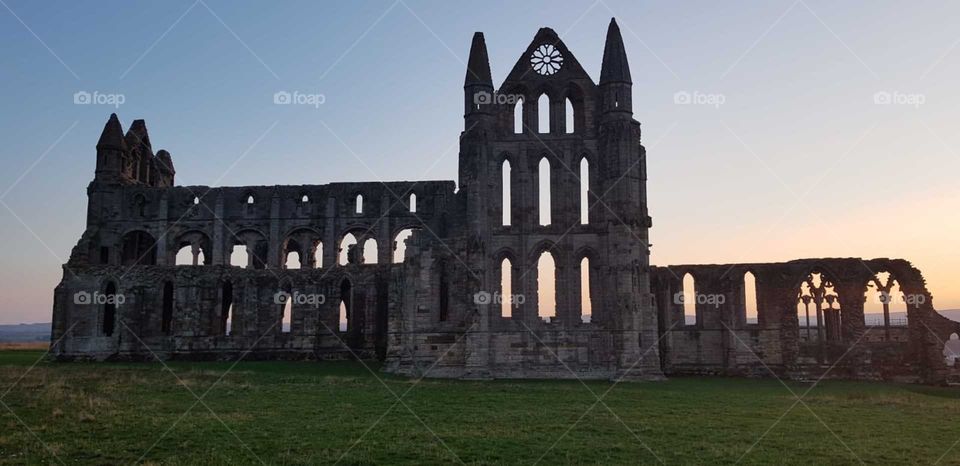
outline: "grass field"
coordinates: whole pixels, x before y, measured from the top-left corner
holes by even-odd
[[[230,370],[231,363],[170,363],[170,372],[159,364],[82,363],[33,365],[44,353],[36,350],[0,350],[0,463],[133,464],[332,464],[414,463],[523,464],[611,464],[666,463],[670,464],[795,463],[855,464],[860,463],[960,464],[960,445],[947,451],[960,437],[960,389],[824,381],[800,402],[777,380],[706,378],[675,378],[663,383],[622,383],[562,381],[509,381],[475,382],[400,379],[370,372],[357,362],[241,362]],[[789,384],[800,395],[811,385]]]

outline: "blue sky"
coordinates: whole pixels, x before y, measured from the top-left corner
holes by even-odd
[[[615,15],[622,29],[634,80],[634,113],[643,126],[650,175],[649,190],[654,264],[773,261],[804,257],[905,257],[924,271],[938,308],[960,307],[960,287],[956,283],[960,158],[956,84],[960,63],[957,2],[818,1],[722,2],[697,1],[465,2],[407,0],[378,2],[259,2],[247,1],[89,2],[4,0],[0,6],[0,162],[0,323],[48,320],[60,268],[84,228],[85,189],[93,175],[96,139],[110,112],[117,111],[126,128],[133,119],[146,118],[154,146],[172,152],[179,184],[316,184],[338,181],[456,179],[456,141],[462,126],[462,81],[472,32],[485,32],[495,83],[503,79],[540,26],[554,27],[586,70],[597,79],[607,23]],[[319,107],[273,105],[276,91],[324,94]],[[77,91],[124,95],[121,107],[73,104]],[[676,104],[677,92],[723,97],[721,106]],[[875,104],[877,92],[887,92],[895,103]]]

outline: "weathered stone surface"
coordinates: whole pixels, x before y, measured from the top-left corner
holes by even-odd
[[[111,116],[98,142],[95,177],[88,187],[87,228],[74,248],[54,295],[52,353],[59,359],[184,359],[379,358],[387,371],[417,377],[510,378],[605,378],[619,380],[657,380],[671,374],[711,374],[811,378],[819,376],[944,382],[948,376],[941,345],[960,325],[935,313],[921,274],[904,260],[813,259],[774,264],[697,265],[650,267],[646,159],[639,123],[633,119],[631,76],[619,28],[610,22],[599,83],[594,83],[553,29],[542,28],[498,89],[494,89],[483,34],[474,35],[464,87],[465,124],[459,150],[459,181],[333,183],[325,185],[220,187],[175,186],[172,155],[163,149],[155,153],[144,120],[135,120],[125,137],[117,115]],[[925,298],[909,309],[908,327],[868,329],[863,318],[863,294],[877,271],[890,272],[905,294]],[[801,328],[796,311],[804,284],[815,273],[828,279],[834,293],[807,297],[823,313],[824,329]],[[555,262],[556,315],[546,319],[538,314],[539,257],[548,252]],[[687,326],[679,296],[686,272],[696,277],[697,294],[723,298],[697,305],[697,323]],[[549,163],[551,222],[541,226],[538,188],[542,159]],[[756,324],[746,319],[743,276],[748,271],[756,277],[758,316]],[[581,305],[581,267],[587,258],[591,312],[588,319]],[[402,263],[393,261],[398,232],[413,228]],[[547,95],[549,128],[537,131],[540,95]],[[248,252],[245,264],[230,264],[231,253],[238,244]],[[347,234],[355,236],[343,266],[338,261]],[[581,219],[581,184],[588,186],[586,222]],[[510,270],[510,296],[502,287],[502,263]],[[286,297],[292,297],[289,329],[282,322]],[[502,314],[497,298],[514,299],[509,315]],[[509,166],[510,199],[504,199],[503,172]],[[175,264],[180,250],[190,258],[186,264]],[[376,260],[363,260],[376,242]],[[589,165],[589,175],[581,181],[581,163]],[[292,253],[300,268],[285,267]],[[567,105],[572,109],[572,128],[567,128]],[[341,307],[349,324],[340,330]]]

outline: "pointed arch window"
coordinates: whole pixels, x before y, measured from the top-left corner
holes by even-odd
[[[550,98],[545,94],[541,94],[537,101],[538,117],[538,132],[541,134],[550,133]]]
[[[544,156],[540,161],[538,166],[539,206],[539,224],[542,226],[550,225],[552,221],[551,212],[551,168],[549,160]]]
[[[514,106],[513,117],[513,130],[514,134],[520,134],[524,133],[524,120],[523,115],[524,105],[524,101],[523,97],[520,97]]]
[[[744,275],[744,296],[745,322],[747,324],[754,324],[758,323],[758,309],[757,296],[756,279],[753,273],[748,271]]]
[[[589,160],[585,157],[580,160],[579,172],[580,190],[579,194],[580,206],[580,223],[584,225],[589,224],[589,179],[590,175],[589,170]]]
[[[512,202],[511,195],[511,166],[509,160],[504,160],[501,167],[502,171],[501,188],[502,202],[501,207],[502,219],[502,226],[511,226],[511,206]]]
[[[543,321],[550,322],[557,317],[556,306],[556,265],[553,254],[547,250],[541,253],[537,262],[537,283],[538,315]]]
[[[512,318],[512,305],[514,300],[512,290],[512,263],[508,258],[504,258],[501,262],[500,304],[501,317],[508,318]]]

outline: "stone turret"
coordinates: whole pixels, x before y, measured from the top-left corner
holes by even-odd
[[[632,82],[626,53],[620,31],[615,19],[611,19],[607,33],[603,55],[599,86],[601,94],[601,112],[604,118],[611,118],[630,119],[632,115]]]
[[[151,171],[154,164],[154,156],[147,128],[144,120],[134,120],[125,137],[125,140],[130,152],[129,154],[131,162],[131,178],[145,184],[152,185],[156,174]]]
[[[465,116],[467,127],[470,128],[474,116],[479,114],[488,115],[492,112],[492,100],[493,86],[487,51],[483,34],[482,32],[476,32],[473,37],[467,67],[464,85],[465,107]]]
[[[104,182],[119,182],[121,178],[121,174],[123,170],[123,163],[128,151],[128,147],[124,140],[123,133],[123,129],[117,115],[114,112],[110,117],[103,130],[96,146],[97,156],[95,179]]]

